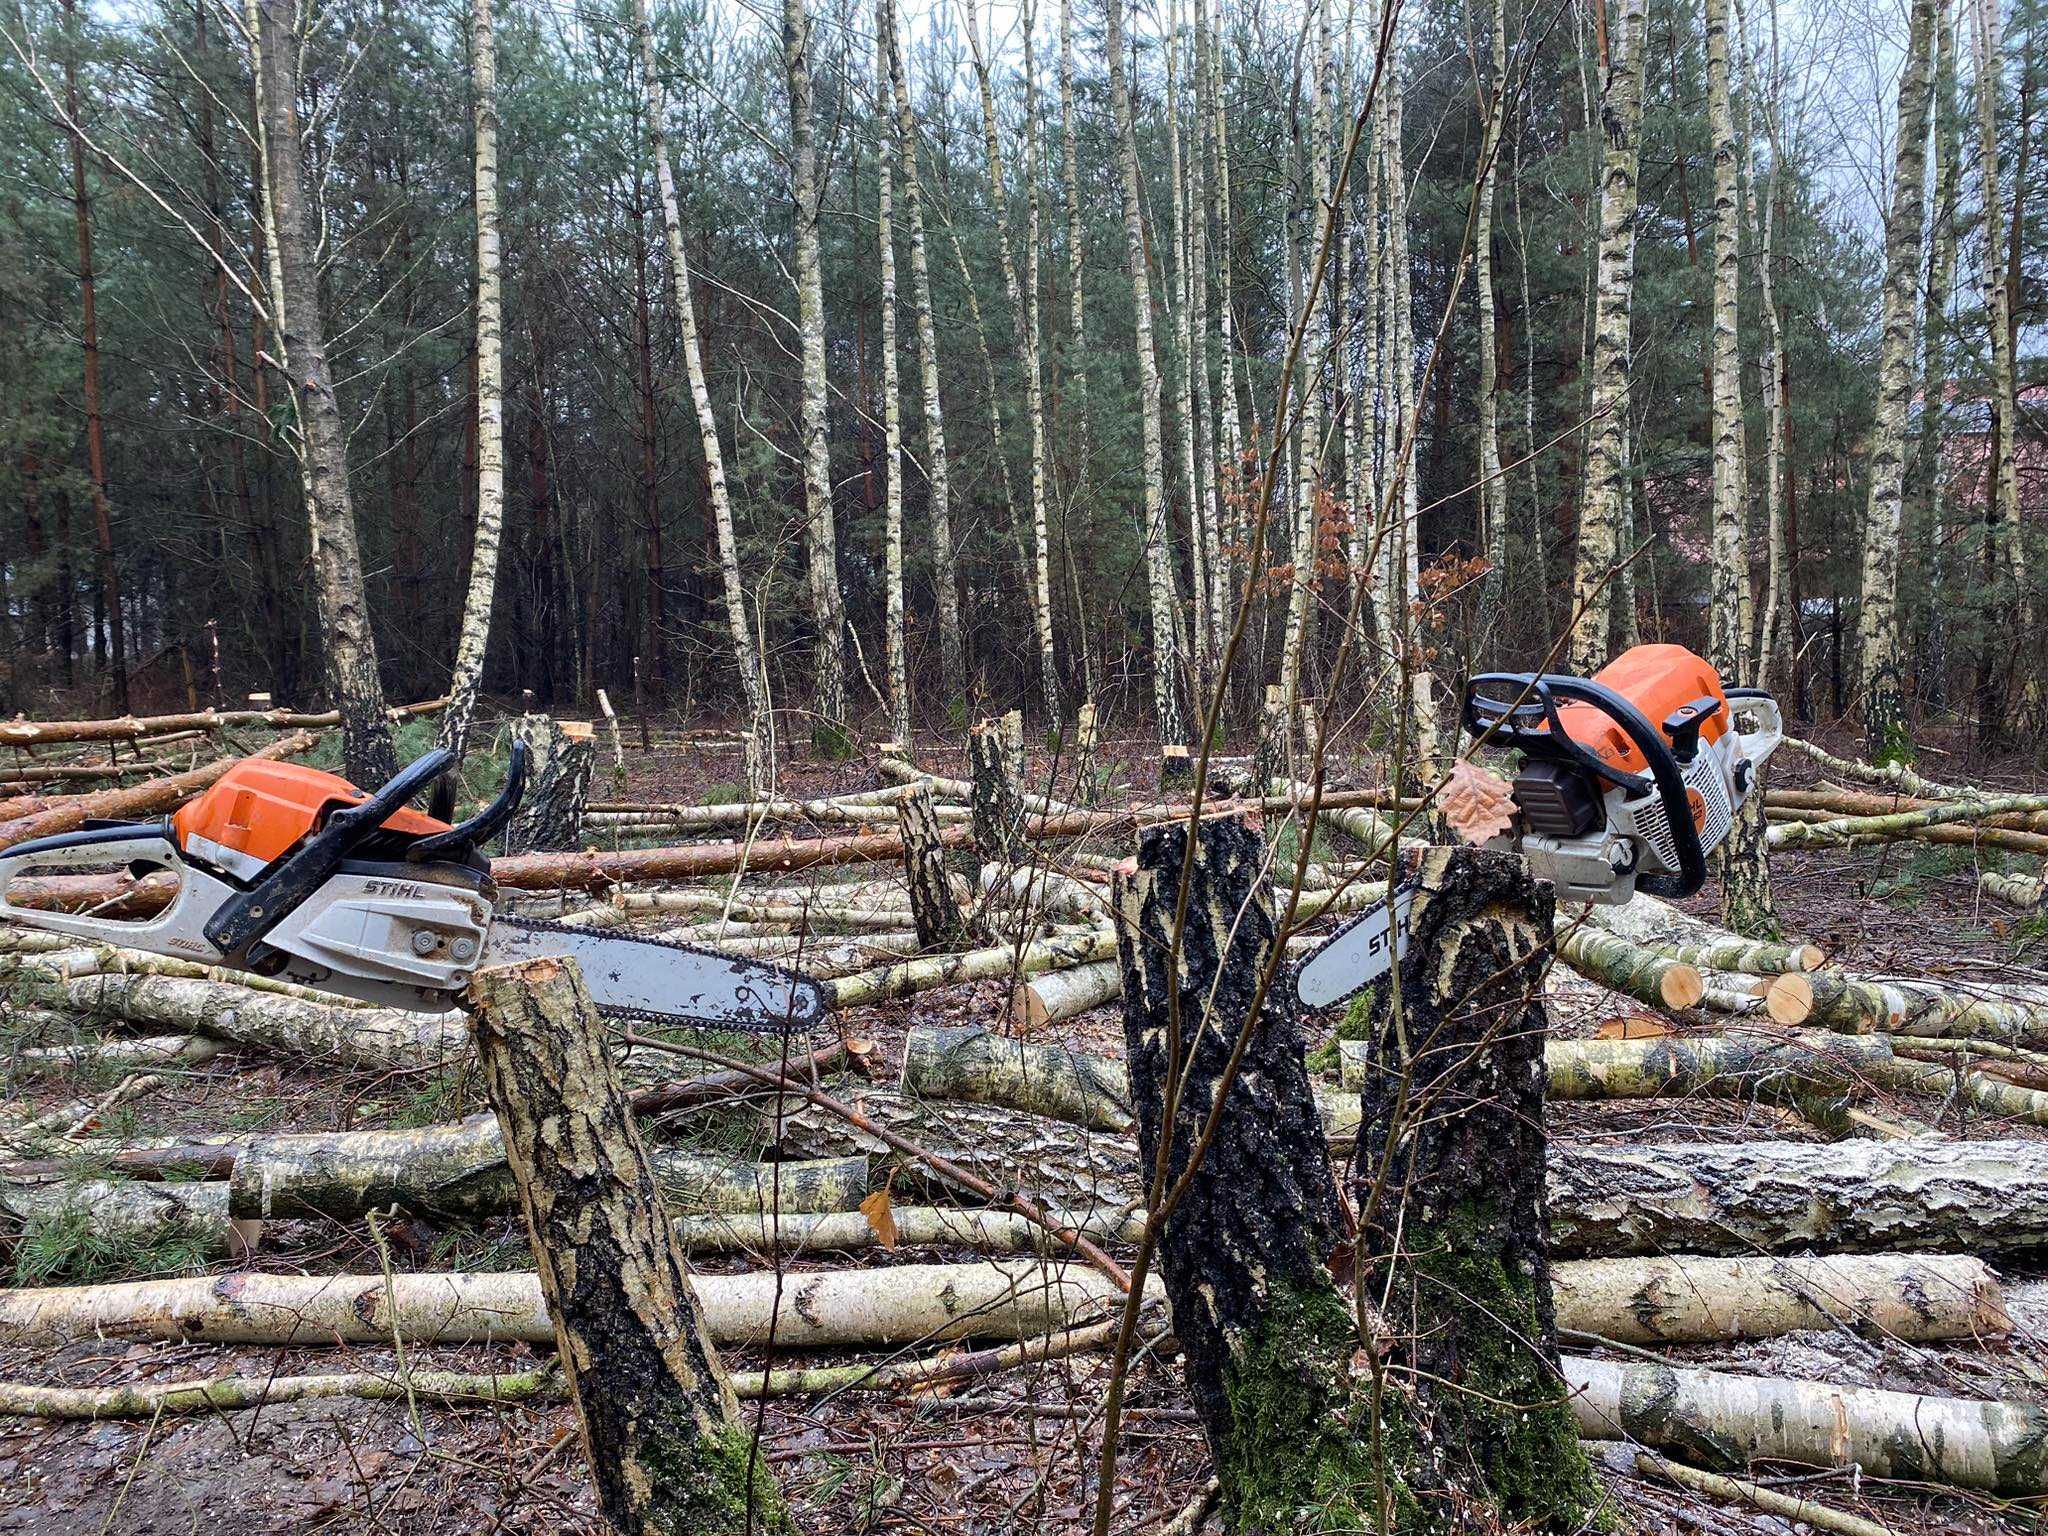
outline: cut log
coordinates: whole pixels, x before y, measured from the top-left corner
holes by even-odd
[[[49,809],[0,822],[0,850],[34,839],[78,830],[90,819],[138,819],[170,811],[209,788],[243,758],[220,760],[190,771],[136,785],[66,798]],[[280,738],[253,756],[269,759],[291,757],[311,749],[317,737],[301,730]],[[0,734],[10,728],[0,724]]]
[[[23,1048],[14,1053],[13,1061],[23,1072],[66,1072],[78,1070],[176,1065],[191,1067],[209,1062],[226,1048],[221,1042],[188,1033],[134,1038],[119,1038],[89,1043]],[[16,1027],[25,1023],[18,1011],[9,1015]]]
[[[530,1235],[538,1276],[580,1422],[601,1512],[625,1536],[662,1532],[747,1532],[784,1523],[783,1503],[709,1335],[598,1016],[573,962],[541,961],[480,971],[472,988],[477,1048]]]
[[[2048,809],[2048,796],[2003,796],[1951,801],[1878,816],[1803,818],[1807,813],[1784,811],[1778,815],[1802,819],[1774,819],[1769,828],[1769,844],[1774,848],[1849,847],[1911,838],[1979,844],[2038,854],[2048,850],[2048,834],[1998,829],[1983,825],[1989,818],[2003,814],[2034,814]]]
[[[2011,1331],[1999,1283],[1982,1261],[1973,1257],[1880,1255],[1770,1258],[1654,1257],[1560,1262],[1552,1270],[1553,1295],[1560,1330],[1636,1345],[1669,1345],[1771,1337],[1797,1331],[1826,1330],[1846,1324],[1871,1337],[1921,1340],[1995,1338]]]
[[[1560,921],[1555,930],[1557,954],[1581,974],[1607,987],[1653,1006],[1679,1010],[1695,1007],[1704,997],[1705,983],[1698,967],[1646,948],[1615,933],[1582,922]]]
[[[1077,928],[1019,945],[1003,944],[954,954],[921,957],[824,982],[832,1007],[844,1009],[965,982],[997,980],[1097,962],[1114,952],[1115,938],[1110,928]]]
[[[536,1272],[313,1276],[253,1273],[0,1291],[0,1338],[11,1344],[51,1346],[73,1338],[98,1336],[295,1347],[406,1343],[446,1345],[555,1341],[549,1305]],[[701,1325],[718,1345],[809,1349],[898,1346],[928,1340],[1029,1338],[1053,1328],[1102,1318],[1122,1297],[1113,1285],[1086,1266],[1020,1260],[781,1273],[693,1276]]]
[[[1013,985],[1008,1010],[1009,1025],[1015,1032],[1028,1035],[1113,1001],[1121,995],[1121,972],[1115,960],[1105,960],[1068,969],[1049,971],[1032,978],[1021,978]]]
[[[1065,1048],[1027,1045],[972,1025],[948,1028],[913,1028],[905,1041],[901,1086],[905,1094],[1002,1106],[1106,1131],[1128,1132],[1133,1124],[1128,1102],[1128,1079],[1122,1063]]]
[[[2048,990],[2010,985],[1989,986],[1955,978],[1938,981],[1923,978],[1857,977],[1823,971],[1803,978],[1813,993],[1808,1023],[1851,1032],[1879,1031],[1934,1037],[1983,1038],[1997,1041],[2048,1040]]]
[[[473,1220],[512,1209],[517,1195],[497,1122],[482,1118],[455,1126],[266,1136],[251,1141],[237,1156],[231,1180],[233,1213],[239,1217],[315,1216],[346,1221],[385,1207],[446,1219]],[[869,1190],[867,1161],[861,1156],[773,1164],[657,1149],[648,1154],[665,1204],[677,1214],[853,1210]]]
[[[1596,925],[1663,956],[1704,969],[1766,975],[1815,970],[1825,961],[1823,951],[1811,944],[1754,940],[1704,924],[1653,898],[1641,895],[1621,906],[1588,906],[1584,914]]]
[[[2038,912],[2043,904],[2044,883],[2042,879],[1990,870],[1985,870],[1979,874],[1979,889],[1985,895],[2030,912]]]
[[[103,1254],[144,1253],[182,1241],[203,1257],[216,1258],[236,1252],[244,1245],[230,1220],[227,1187],[224,1183],[148,1184],[102,1178],[46,1183],[0,1180],[0,1220],[6,1248],[14,1252],[25,1237],[38,1233],[57,1245],[59,1255],[89,1250]]]
[[[2048,1491],[2042,1448],[2048,1441],[2048,1411],[2029,1404],[1956,1399],[1649,1364],[1566,1358],[1563,1369],[1581,1432],[1594,1439],[1627,1439],[1744,1468],[1757,1461],[1779,1461],[1826,1468],[1855,1466],[1866,1476],[1950,1485],[2012,1495],[2035,1496]]]
[[[1872,1076],[1881,1085],[1905,1091],[1930,1094],[1962,1103],[1983,1114],[2048,1126],[2048,1092],[2012,1084],[1959,1063],[1952,1065],[1895,1058]]]
[[[900,860],[902,837],[892,832],[821,838],[762,839],[744,843],[708,844],[602,852],[594,850],[503,856],[492,860],[492,877],[502,888],[514,890],[604,890],[623,883],[691,879],[749,871],[759,873]],[[970,841],[971,829],[963,825],[942,828],[939,840],[950,848]]]
[[[1307,1079],[1298,1024],[1286,1004],[1261,836],[1240,818],[1150,828],[1140,835],[1135,870],[1116,881],[1126,1048],[1144,1166],[1156,1192],[1174,1195],[1157,1248],[1192,1402],[1211,1450],[1228,1529],[1285,1531],[1311,1508],[1324,1528],[1370,1528],[1389,1465],[1364,1450],[1367,1425],[1350,1373],[1359,1342],[1352,1311],[1325,1263],[1343,1239],[1344,1215]],[[1110,1385],[1110,1434],[1121,1398],[1121,1375]]]
[[[1374,989],[1363,1020],[1366,1055],[1352,1187],[1357,1209],[1361,1291],[1373,1297],[1384,1332],[1378,1341],[1389,1373],[1411,1382],[1416,1442],[1405,1452],[1404,1481],[1416,1499],[1498,1511],[1504,1523],[1563,1531],[1581,1529],[1604,1500],[1557,1387],[1558,1348],[1545,1217],[1545,983],[1555,916],[1553,893],[1512,853],[1445,848],[1402,856],[1415,895],[1392,986]]]
[[[580,848],[583,840],[583,818],[594,761],[593,730],[589,722],[557,721],[545,714],[526,714],[513,724],[513,738],[526,744],[530,755],[526,791],[520,806],[504,832],[507,853],[546,852]]]
[[[333,727],[341,722],[339,712],[304,713],[275,709],[239,711],[204,711],[179,715],[45,722],[24,720],[0,721],[0,745],[26,747],[65,743],[128,741],[186,732],[212,733],[231,728],[256,728],[299,730]],[[429,715],[445,707],[447,700],[443,698],[393,708],[388,712],[392,720]]]
[[[214,966],[57,933],[25,928],[0,928],[0,974],[14,974],[14,960],[27,960],[28,969],[40,976],[66,978],[91,975],[153,975],[214,982],[331,1007],[366,1009],[375,1005],[309,987],[222,966]]]
[[[903,845],[903,856],[914,923],[920,944],[927,949],[955,948],[962,940],[967,927],[945,866],[939,824],[929,789],[921,783],[913,785],[895,806]]]
[[[1783,738],[1782,745],[1836,776],[1918,797],[1933,799],[1964,799],[1981,798],[1983,792],[1971,786],[1951,786],[1926,779],[1905,763],[1898,762],[1876,765],[1837,756],[1811,743],[1789,735]]]
[[[1780,1142],[1603,1147],[1553,1145],[1548,1163],[1550,1208],[1557,1251],[1590,1258],[1668,1252],[1723,1254],[1799,1252],[2022,1252],[2048,1248],[2048,1143],[2029,1141],[1852,1141],[1827,1144]]]

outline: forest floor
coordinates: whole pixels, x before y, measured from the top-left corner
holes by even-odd
[[[229,1521],[240,1532],[599,1531],[571,1408],[318,1401],[156,1421],[46,1423],[0,1419],[0,1532],[182,1534]],[[1107,1357],[1087,1353],[948,1390],[891,1396],[854,1394],[754,1403],[764,1453],[808,1532],[1085,1532],[1091,1518]],[[1980,899],[1971,849],[1913,845],[1776,855],[1777,896],[1789,930],[1855,970],[1910,973],[2043,963],[2039,933]],[[489,1107],[473,1075],[347,1076],[229,1054],[181,1079],[175,1089],[120,1111],[109,1130],[136,1137],[261,1128],[316,1130],[441,1123]],[[1907,1346],[1840,1332],[1665,1352],[1669,1358],[1834,1382],[2048,1403],[2048,1281],[2002,1265],[2017,1332],[1995,1346]],[[62,1384],[399,1368],[392,1349],[302,1350],[87,1341],[58,1351],[0,1349],[0,1380]],[[1140,1533],[1171,1519],[1202,1486],[1208,1458],[1172,1361],[1139,1360],[1125,1413],[1114,1529]],[[1820,1137],[1809,1125],[1770,1107],[1706,1099],[1554,1105],[1554,1137],[1638,1141]],[[2019,1530],[2021,1513],[1988,1498],[1795,1473],[1786,1485],[1904,1532]],[[1599,1461],[1623,1531],[1786,1534],[1807,1529],[1745,1507],[1721,1506],[1637,1474],[1632,1452],[1608,1446]],[[889,1082],[910,1026],[996,1022],[1008,991],[1000,982],[933,990],[841,1018],[849,1033],[874,1040],[873,1076]],[[592,797],[695,803],[732,794],[734,754],[701,744],[627,755],[623,787],[601,772]],[[514,1216],[477,1231],[403,1220],[388,1227],[389,1262],[398,1269],[528,1268],[524,1237]],[[252,1266],[295,1273],[376,1272],[384,1259],[361,1224],[270,1223]],[[1551,984],[1554,1028],[1578,1036],[1638,1007],[1561,972]],[[783,786],[792,794],[825,794],[874,784],[872,761],[789,764]],[[406,1349],[409,1367],[490,1370],[533,1355],[525,1348]],[[1121,1015],[1113,1004],[1057,1027],[1060,1041],[1120,1055]],[[2045,1132],[1943,1108],[1940,1127],[1955,1134],[2030,1136]],[[2024,763],[1943,765],[1975,783],[2029,785]],[[57,1102],[80,1092],[79,1082],[7,1078],[9,1095]],[[62,1256],[15,1254],[14,1284]],[[958,758],[935,746],[919,762],[938,772],[962,772]],[[1796,759],[1779,769],[1780,784],[1814,777]],[[878,1250],[842,1263],[889,1264],[903,1257]],[[1120,743],[1130,762],[1148,761],[1143,742]],[[126,1255],[106,1259],[117,1276],[134,1273]],[[744,1267],[744,1260],[718,1258],[707,1269]]]

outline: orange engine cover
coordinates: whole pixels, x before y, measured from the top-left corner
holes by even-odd
[[[1658,730],[1674,712],[1704,697],[1719,700],[1723,707],[1703,724],[1699,737],[1703,746],[1718,742],[1729,728],[1724,687],[1714,666],[1684,647],[1672,644],[1651,644],[1634,647],[1617,657],[1592,678],[1629,701]],[[1621,727],[1602,711],[1585,704],[1567,704],[1558,711],[1567,735],[1615,768],[1636,774],[1646,771],[1649,763]]]
[[[273,861],[321,823],[329,810],[358,804],[368,797],[343,777],[301,765],[259,758],[242,761],[172,818],[179,846],[221,864],[223,852],[239,874]],[[383,822],[386,829],[422,836],[447,829],[448,823],[403,807]],[[213,846],[205,849],[194,848],[195,837]]]

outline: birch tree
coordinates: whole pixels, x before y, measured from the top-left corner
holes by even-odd
[[[881,280],[881,336],[885,479],[885,648],[893,739],[908,753],[912,745],[906,639],[903,548],[902,441],[897,348],[897,285],[893,229],[894,132],[891,122],[889,61],[894,24],[891,0],[878,0],[875,12],[875,55],[877,131],[877,233]]]
[[[1600,120],[1604,134],[1594,308],[1591,409],[1584,491],[1573,580],[1573,618],[1569,649],[1571,670],[1588,676],[1607,661],[1614,624],[1614,579],[1618,564],[1632,553],[1621,548],[1621,533],[1628,520],[1628,422],[1642,84],[1646,49],[1646,0],[1622,0],[1615,25],[1608,27],[1606,55],[1601,61]]]
[[[895,152],[902,169],[912,278],[912,301],[918,340],[922,411],[926,436],[926,473],[943,682],[948,705],[966,700],[966,673],[950,512],[950,477],[939,380],[939,364],[918,160],[916,128],[892,8],[888,42],[888,74],[894,105]]]
[[[762,668],[749,623],[732,507],[699,338],[679,202],[668,143],[665,97],[654,47],[649,0],[634,0],[633,14],[647,131],[661,205],[672,305],[677,318],[686,377],[696,419],[715,536],[728,629],[747,714],[745,770],[750,796],[764,793],[773,783],[773,727]]]
[[[476,293],[475,336],[477,367],[476,412],[477,473],[475,522],[468,584],[461,617],[448,703],[440,724],[440,745],[461,757],[465,750],[488,653],[504,511],[504,451],[501,238],[499,219],[496,66],[492,0],[472,0],[470,36],[473,106]]]
[[[1504,589],[1507,507],[1507,486],[1501,467],[1499,439],[1498,324],[1494,286],[1492,238],[1501,135],[1507,104],[1505,91],[1499,88],[1507,69],[1505,0],[1492,0],[1489,33],[1490,80],[1494,86],[1485,142],[1490,148],[1480,179],[1474,237],[1474,268],[1478,324],[1479,535],[1477,552],[1490,565],[1483,590],[1495,603]]]
[[[1797,649],[1798,619],[1792,596],[1791,567],[1793,556],[1787,530],[1786,476],[1790,473],[1789,452],[1788,365],[1783,317],[1777,295],[1777,212],[1784,155],[1779,127],[1779,83],[1776,0],[1766,0],[1771,47],[1766,86],[1761,93],[1750,70],[1744,110],[1762,94],[1770,157],[1758,250],[1760,308],[1767,335],[1760,368],[1766,420],[1766,518],[1767,570],[1766,599],[1757,637],[1755,676],[1759,685],[1772,690],[1789,681]],[[1757,226],[1753,176],[1745,182],[1746,222],[1753,231]],[[1745,13],[1739,0],[1735,7],[1739,34],[1749,36]],[[1753,135],[1745,131],[1745,146],[1753,141]]]
[[[1921,352],[1921,413],[1913,460],[1906,473],[1902,519],[1912,557],[1919,567],[1921,600],[1912,614],[1922,687],[1931,704],[1943,697],[1942,664],[1948,615],[1939,595],[1945,564],[1943,468],[1948,395],[1951,375],[1949,307],[1956,282],[1961,173],[1961,126],[1957,89],[1958,39],[1946,6],[1936,19],[1929,179],[1933,195]]]
[[[397,771],[395,751],[380,678],[348,476],[347,433],[335,391],[320,308],[320,276],[316,252],[321,221],[306,183],[298,105],[299,69],[305,42],[297,0],[246,0],[244,18],[250,48],[264,198],[268,276],[279,354],[274,360],[290,404],[292,449],[299,463],[309,518],[315,596],[325,643],[329,686],[342,723],[345,773],[364,788],[381,785]]]
[[[802,362],[801,453],[805,507],[808,585],[814,636],[814,745],[827,756],[842,756],[849,744],[845,729],[844,616],[837,571],[837,544],[830,472],[825,312],[819,234],[822,190],[818,175],[811,56],[811,19],[804,0],[782,0],[782,42],[790,112],[790,166],[795,277]]]
[[[1178,692],[1181,668],[1176,639],[1176,581],[1167,534],[1161,411],[1161,377],[1153,346],[1152,304],[1135,135],[1124,57],[1124,0],[1108,0],[1106,48],[1113,127],[1116,139],[1128,270],[1132,284],[1142,429],[1144,544],[1153,639],[1153,683],[1155,711],[1162,746],[1186,746],[1186,731]]]
[[[1887,223],[1876,413],[1870,436],[1870,482],[1863,535],[1858,633],[1865,728],[1873,761],[1898,761],[1906,751],[1898,598],[1905,438],[1913,386],[1918,289],[1935,0],[1912,0],[1907,52],[1899,82],[1893,184]]]

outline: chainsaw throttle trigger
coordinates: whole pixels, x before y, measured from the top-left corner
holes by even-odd
[[[467,859],[501,830],[516,811],[523,798],[529,761],[529,749],[526,742],[516,739],[511,742],[507,778],[497,797],[474,816],[446,831],[421,838],[407,848],[405,858],[410,862],[444,859],[459,861]]]
[[[1722,708],[1722,700],[1709,696],[1704,696],[1684,705],[1667,717],[1663,723],[1663,731],[1681,765],[1690,763],[1697,754],[1701,727]]]
[[[221,905],[204,927],[205,937],[225,954],[233,955],[261,937],[326,883],[356,847],[375,833],[395,812],[455,765],[454,754],[438,748],[417,759],[362,802],[333,811],[322,826],[291,851],[279,857],[245,890]]]

